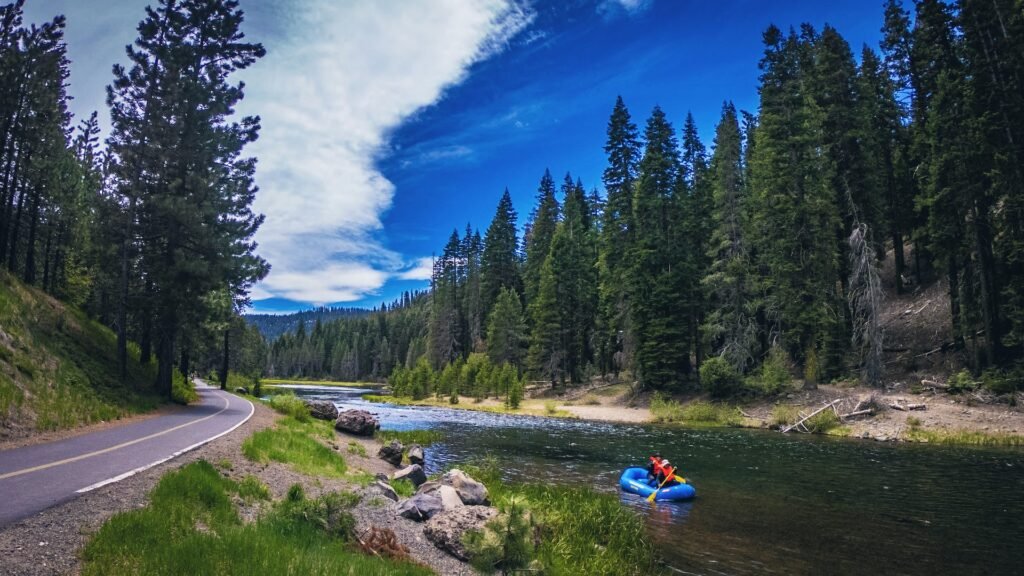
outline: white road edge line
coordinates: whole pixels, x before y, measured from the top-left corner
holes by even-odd
[[[229,429],[214,436],[180,450],[167,457],[161,459],[113,477],[93,484],[76,491],[77,494],[82,494],[99,488],[109,484],[115,483],[151,468],[171,460],[179,456],[215,440],[233,431],[245,423],[253,416],[255,408],[249,400],[241,399],[250,404],[250,412],[244,419]]]

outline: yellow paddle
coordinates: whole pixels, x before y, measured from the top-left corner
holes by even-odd
[[[659,486],[651,495],[647,497],[647,502],[654,502],[657,495],[663,486],[671,479],[675,476],[675,469],[671,469],[673,470],[668,474],[666,476]],[[685,478],[678,477],[679,481],[685,484],[686,482]]]

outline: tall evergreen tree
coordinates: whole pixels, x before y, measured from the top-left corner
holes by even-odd
[[[487,341],[487,351],[492,364],[499,365],[509,363],[518,367],[523,359],[524,345],[526,341],[526,326],[519,297],[514,291],[503,287],[488,322]]]
[[[235,123],[229,118],[243,95],[243,84],[230,84],[229,75],[250,65],[265,54],[261,45],[245,42],[240,28],[243,17],[236,0],[161,0],[140,24],[135,48],[128,48],[131,70],[115,65],[113,84],[107,89],[113,127],[108,146],[116,160],[114,170],[122,193],[136,203],[138,226],[145,231],[142,258],[148,278],[152,279],[157,338],[158,388],[169,395],[177,342],[183,331],[193,330],[202,316],[203,296],[226,286],[237,299],[243,297],[248,287],[267,273],[268,265],[254,254],[251,238],[263,219],[249,210],[256,189],[252,182],[256,159],[241,157],[243,147],[258,137],[258,118],[246,117]]]
[[[523,287],[520,271],[519,246],[516,232],[517,214],[513,206],[507,188],[499,201],[495,215],[485,235],[481,263],[481,312],[483,318],[488,318],[502,287],[510,288],[522,297]]]
[[[525,256],[523,275],[526,303],[531,302],[536,296],[539,289],[540,277],[540,271],[550,249],[551,243],[560,214],[560,207],[555,194],[555,184],[549,170],[545,170],[538,189],[537,205],[529,223],[529,234],[525,240],[524,252]]]
[[[603,214],[600,238],[600,321],[598,362],[602,372],[617,371],[631,366],[633,353],[633,336],[629,316],[629,303],[626,278],[629,266],[627,256],[633,233],[633,194],[641,152],[638,132],[620,95],[609,119],[605,149],[609,162],[602,175],[606,198]]]

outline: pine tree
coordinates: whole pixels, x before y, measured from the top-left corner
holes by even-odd
[[[114,169],[122,194],[136,204],[138,226],[145,231],[142,260],[154,288],[153,296],[157,335],[158,389],[169,395],[176,342],[183,332],[195,329],[203,315],[202,298],[211,291],[227,287],[235,298],[242,298],[250,284],[267,274],[267,264],[252,253],[255,247],[250,238],[263,220],[249,209],[256,190],[253,184],[255,159],[240,156],[245,145],[257,139],[259,120],[250,116],[233,123],[228,119],[243,96],[243,85],[228,83],[229,75],[250,65],[265,54],[261,45],[244,42],[240,27],[243,17],[235,0],[161,0],[140,24],[136,48],[128,49],[133,68],[114,67],[114,83],[107,89],[113,127],[108,146],[116,160]]]
[[[537,198],[537,205],[530,219],[529,228],[529,235],[525,238],[524,245],[525,261],[523,271],[523,280],[525,288],[525,298],[528,305],[536,296],[539,288],[541,269],[550,249],[551,243],[559,217],[560,207],[555,195],[555,185],[550,173],[547,169],[540,182]]]
[[[517,214],[513,207],[507,188],[499,201],[495,215],[485,235],[481,263],[481,310],[482,318],[488,318],[502,287],[512,289],[522,297],[523,291],[522,279],[520,275],[519,247],[516,229]]]
[[[834,194],[828,185],[826,168],[819,154],[821,113],[806,90],[801,73],[812,60],[808,56],[814,40],[812,32],[806,27],[802,38],[792,31],[785,37],[773,25],[764,33],[765,55],[761,62],[761,103],[756,147],[751,158],[751,222],[752,240],[758,247],[757,258],[765,273],[762,283],[766,316],[770,323],[770,333],[779,335],[786,351],[805,368],[811,367],[806,379],[807,386],[813,386],[818,375],[814,365],[822,345],[835,328],[837,312],[844,305],[836,293],[838,212]]]
[[[686,260],[680,242],[684,232],[684,217],[680,191],[680,158],[673,129],[660,108],[655,107],[645,129],[646,147],[640,165],[633,205],[634,236],[630,252],[631,315],[637,340],[636,363],[639,379],[646,387],[663,388],[678,383],[680,376],[691,371],[688,343],[690,333],[686,320],[687,313],[685,284],[687,271],[681,263]]]
[[[708,253],[711,261],[702,285],[708,294],[709,309],[701,329],[713,353],[724,358],[738,373],[743,373],[755,363],[757,328],[752,312],[754,301],[751,291],[751,264],[745,238],[746,223],[744,170],[741,132],[735,106],[730,102],[723,104],[722,116],[716,130],[715,147],[710,169],[713,193],[713,230],[710,237]]]
[[[681,146],[682,171],[680,180],[685,222],[681,247],[687,268],[684,278],[688,311],[687,326],[690,332],[688,346],[693,350],[698,370],[703,357],[703,350],[700,327],[703,322],[707,303],[700,281],[707,275],[711,261],[709,257],[709,243],[714,227],[712,215],[713,202],[712,183],[710,177],[706,149],[699,137],[693,115],[688,112],[684,125]]]
[[[637,129],[620,95],[617,99],[608,124],[605,151],[608,157],[608,164],[603,174],[606,199],[603,213],[600,240],[600,334],[599,339],[598,364],[603,373],[619,371],[632,365],[633,347],[633,336],[629,318],[629,302],[626,279],[629,266],[626,258],[633,234],[632,216],[633,212],[633,194],[641,152]]]
[[[523,358],[524,347],[527,332],[521,304],[518,296],[514,291],[503,287],[488,322],[487,341],[487,352],[492,363],[497,364],[509,363],[515,366],[519,366]]]

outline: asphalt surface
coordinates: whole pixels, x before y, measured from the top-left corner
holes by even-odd
[[[179,412],[48,443],[0,451],[0,528],[72,499],[80,494],[122,479],[168,460],[229,432],[243,423],[252,415],[254,408],[249,401],[211,387],[196,385],[201,401]]]

